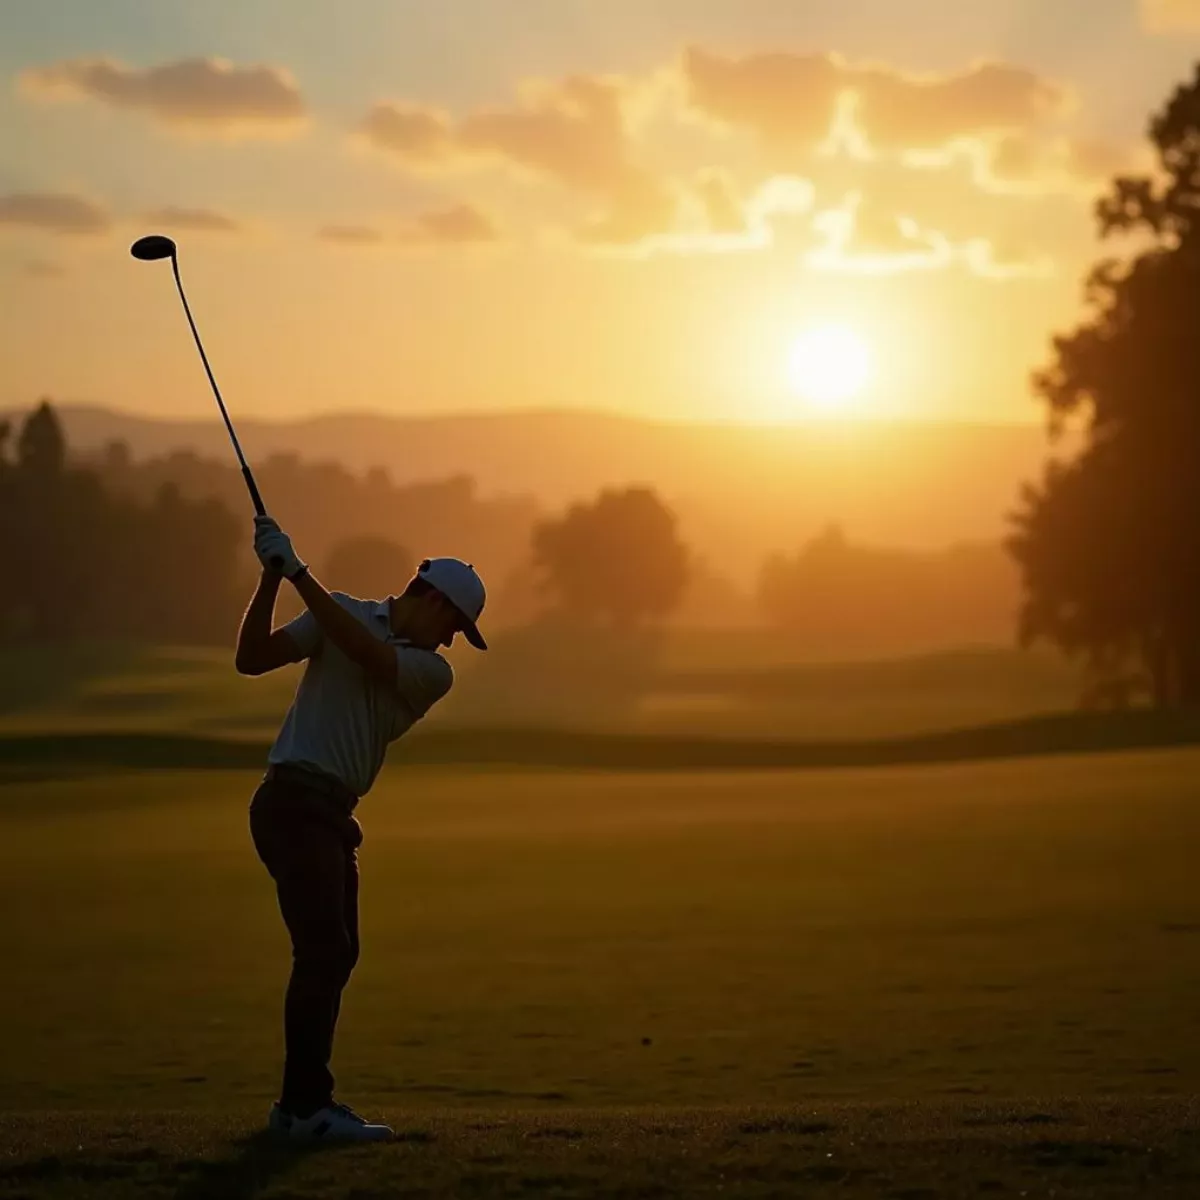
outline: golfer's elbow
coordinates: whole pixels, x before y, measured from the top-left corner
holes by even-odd
[[[234,663],[235,669],[240,676],[258,676],[265,673],[266,667],[260,660],[240,650],[235,654]]]
[[[239,641],[234,655],[234,665],[238,674],[245,676],[259,676],[268,672],[271,668],[268,655],[263,647],[256,645],[251,638],[244,641]]]

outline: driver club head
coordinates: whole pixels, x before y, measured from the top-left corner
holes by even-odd
[[[130,252],[134,258],[144,261],[153,261],[176,257],[176,243],[170,238],[163,235],[148,235],[137,240],[132,246]]]

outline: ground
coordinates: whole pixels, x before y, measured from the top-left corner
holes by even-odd
[[[346,997],[335,1065],[344,1099],[394,1121],[403,1139],[391,1147],[294,1156],[256,1139],[278,1084],[280,1000],[289,958],[269,879],[254,856],[245,819],[259,748],[197,741],[187,769],[161,770],[163,743],[87,741],[83,714],[51,744],[0,738],[0,1005],[3,1144],[0,1197],[246,1197],[820,1195],[879,1197],[1200,1195],[1200,954],[1200,895],[1193,882],[1200,821],[1200,749],[1167,748],[821,769],[689,769],[683,760],[609,769],[594,747],[574,764],[466,765],[398,756],[363,805],[363,959]],[[10,734],[47,731],[19,712]],[[202,710],[189,698],[189,731]]]
[[[399,1140],[391,1145],[298,1152],[272,1143],[254,1131],[253,1117],[189,1113],[20,1115],[1,1120],[0,1197],[157,1200],[348,1198],[530,1196],[569,1198],[745,1197],[837,1197],[846,1200],[941,1200],[987,1197],[1194,1197],[1200,1187],[1200,1110],[1186,1100],[1056,1101],[1010,1105],[971,1102],[847,1103],[768,1109],[561,1110],[556,1113],[396,1111]]]

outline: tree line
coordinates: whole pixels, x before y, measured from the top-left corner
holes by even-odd
[[[106,489],[94,472],[70,463],[61,426],[50,404],[44,401],[24,420],[14,439],[11,422],[0,423],[0,546],[4,559],[4,586],[0,590],[0,629],[6,636],[41,641],[64,640],[87,636],[205,643],[228,637],[228,616],[237,603],[240,583],[235,548],[240,530],[227,509],[213,498],[186,500],[174,484],[163,482],[150,502],[137,502]]]
[[[720,578],[685,545],[674,514],[650,486],[611,487],[556,514],[544,514],[527,498],[482,499],[469,476],[397,486],[380,468],[358,477],[336,463],[310,463],[280,454],[255,465],[261,490],[328,586],[375,597],[398,590],[430,547],[474,560],[492,587],[489,612],[493,628],[531,623],[546,615],[564,615],[573,622],[626,630],[671,621],[685,604],[690,620],[719,629],[731,610]],[[166,642],[226,644],[232,636],[258,567],[249,550],[250,513],[237,468],[183,451],[136,462],[121,442],[87,456],[71,454],[53,405],[45,400],[0,441],[0,531],[13,582],[0,602],[0,633],[46,640],[74,637],[127,637]],[[765,563],[758,579],[741,582],[762,620],[839,646],[935,644],[940,635],[971,641],[1003,638],[1013,622],[1015,572],[1006,575],[999,547],[959,548],[934,556],[857,546],[838,533],[826,533],[790,558],[779,554]],[[298,600],[286,588],[279,603],[281,620],[299,610]]]

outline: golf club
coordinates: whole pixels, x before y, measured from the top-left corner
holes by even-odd
[[[147,235],[137,240],[131,247],[131,256],[142,261],[155,261],[169,258],[180,298],[211,387],[218,404],[241,468],[244,479],[257,515],[266,515],[266,511],[250,468],[246,461],[207,358],[182,285],[178,265],[176,243],[165,235]],[[272,565],[278,567],[282,565],[282,560],[275,556],[272,560]]]

